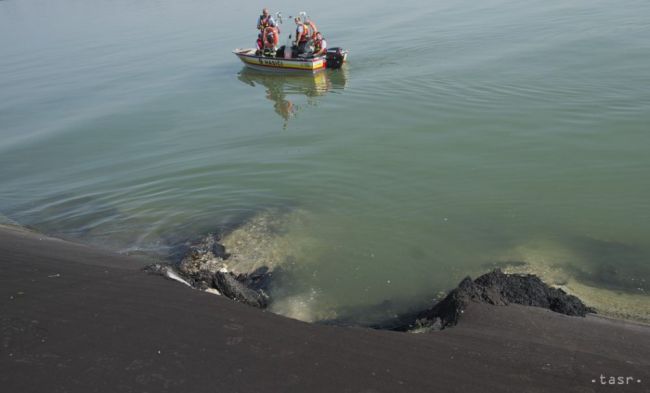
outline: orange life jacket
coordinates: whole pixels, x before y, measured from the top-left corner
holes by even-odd
[[[269,26],[264,29],[263,34],[263,40],[264,48],[274,48],[278,46],[279,38],[279,33],[277,28]],[[269,36],[272,32],[272,40],[273,41],[269,40]]]
[[[310,36],[313,38],[316,34],[318,31],[318,30],[315,24],[310,20],[305,23],[308,25],[310,29]]]
[[[304,27],[303,28],[303,32],[299,39],[299,43],[302,43],[308,41],[311,37],[312,34],[311,29],[307,24],[301,23],[303,24],[298,25],[296,31],[297,36],[299,33],[298,31],[300,26]]]

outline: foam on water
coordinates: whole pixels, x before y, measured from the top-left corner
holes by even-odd
[[[181,277],[174,271],[171,269],[167,269],[165,274],[166,274],[167,277],[173,280],[177,281],[186,285],[187,286],[191,286],[191,284]]]

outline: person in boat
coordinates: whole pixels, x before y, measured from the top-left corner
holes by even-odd
[[[314,57],[319,56],[325,55],[327,52],[327,43],[320,32],[317,32],[314,37],[313,40],[314,49],[313,54]]]
[[[262,32],[268,27],[276,27],[277,29],[277,24],[273,17],[270,13],[268,9],[269,8],[264,8],[261,15],[259,16],[257,24],[257,29],[261,32]]]
[[[307,24],[302,22],[302,21],[299,17],[295,17],[294,21],[296,25],[296,36],[294,44],[297,48],[298,54],[304,54],[306,50],[306,45],[312,38],[313,32],[312,34],[311,27]]]
[[[257,47],[258,53],[273,54],[277,48],[280,32],[277,24],[273,17],[269,12],[268,8],[264,8],[261,15],[258,17],[257,28],[259,31],[257,42]]]
[[[275,27],[270,26],[265,28],[261,35],[262,37],[262,54],[269,56],[274,56],[278,46],[279,40],[279,30]]]
[[[309,27],[312,39],[315,38],[315,37],[318,32],[318,30],[315,24],[311,19],[307,17],[305,20],[305,25],[307,25]]]

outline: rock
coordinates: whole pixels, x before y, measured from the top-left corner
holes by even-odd
[[[170,276],[169,272],[175,272],[175,274],[187,284],[196,289],[203,290],[215,289],[221,294],[233,300],[241,302],[259,308],[266,308],[269,304],[269,297],[266,292],[270,284],[271,275],[267,269],[261,269],[249,275],[236,275],[223,269],[219,271],[214,272],[204,269],[192,270],[185,269],[176,271],[171,265],[165,264],[152,264],[143,269],[146,273],[161,275],[167,278],[176,279]]]
[[[223,260],[224,260],[228,259],[231,255],[232,254],[227,253],[225,248],[226,247],[221,244],[214,241],[214,242],[211,248],[211,251],[214,256]]]
[[[154,263],[146,266],[142,269],[145,272],[150,274],[166,276],[169,265],[165,264],[158,263]]]
[[[267,292],[270,290],[271,280],[274,275],[278,275],[280,273],[280,269],[275,269],[277,271],[271,272],[267,266],[262,266],[251,273],[238,276],[238,280],[248,287],[254,290],[259,291]]]
[[[272,275],[268,268],[261,267],[250,273],[238,275],[228,271],[225,261],[231,256],[213,235],[207,235],[201,242],[189,246],[187,253],[175,268],[166,264],[156,264],[145,267],[145,271],[154,274],[158,274],[169,277],[169,272],[174,272],[180,280],[196,289],[205,290],[215,289],[221,294],[231,299],[259,308],[266,308],[269,303],[268,288],[269,290]]]
[[[479,277],[473,282],[469,276],[462,280],[457,287],[453,290],[442,300],[429,309],[416,314],[409,323],[403,324],[394,330],[401,331],[419,329],[439,330],[456,325],[470,302],[484,303],[493,305],[502,306],[512,303],[516,304],[546,308],[559,313],[574,316],[583,316],[595,310],[586,306],[580,299],[557,288],[553,288],[544,283],[536,275],[524,275],[506,274],[498,269]]]
[[[214,273],[207,270],[200,270],[191,275],[182,275],[190,284],[193,287],[200,290],[206,290],[210,288],[214,288],[213,281]]]
[[[214,274],[220,270],[226,267],[225,261],[229,256],[223,245],[219,244],[213,235],[208,235],[199,242],[190,246],[184,258],[177,264],[178,273],[190,283],[190,285],[198,289],[205,290],[210,288],[214,288],[213,281]]]
[[[218,271],[213,276],[213,285],[220,293],[229,298],[258,308],[266,308],[268,305],[268,296],[262,291],[249,288],[248,286],[244,284],[246,278],[241,279],[235,276],[233,273],[225,271]]]

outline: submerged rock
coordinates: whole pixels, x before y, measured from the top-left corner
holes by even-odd
[[[241,278],[230,272],[224,271],[218,271],[213,276],[213,285],[220,293],[229,298],[258,308],[266,308],[268,305],[269,298],[264,291],[260,289],[258,290],[252,288],[247,285],[247,277]]]
[[[473,282],[469,276],[462,280],[457,287],[453,290],[442,300],[429,309],[411,316],[400,318],[403,320],[412,319],[408,322],[394,329],[401,331],[425,329],[434,330],[440,330],[457,324],[465,308],[472,302],[483,303],[501,306],[511,303],[545,308],[560,313],[573,316],[583,316],[595,310],[585,305],[580,299],[557,288],[553,288],[542,282],[540,278],[534,275],[526,275],[506,274],[498,269],[479,277]]]

